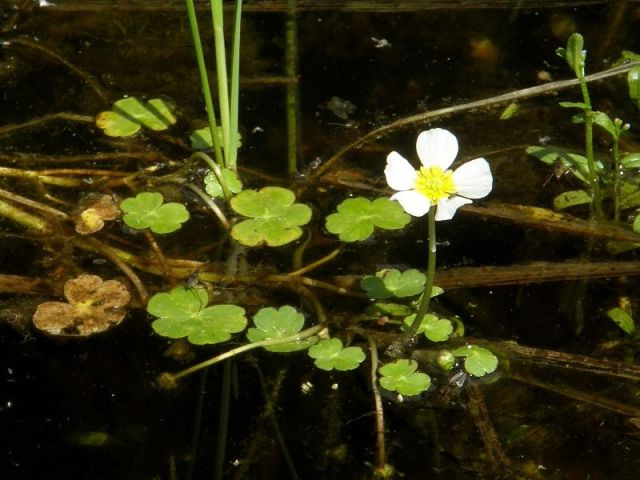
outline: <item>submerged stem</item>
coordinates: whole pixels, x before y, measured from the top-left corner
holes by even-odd
[[[428,213],[428,253],[427,276],[425,288],[423,294],[422,300],[420,304],[415,318],[407,332],[408,338],[413,338],[422,322],[428,310],[434,284],[436,261],[436,229],[435,222],[436,206],[433,206]]]

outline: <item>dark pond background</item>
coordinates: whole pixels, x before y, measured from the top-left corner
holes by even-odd
[[[487,97],[571,76],[567,66],[554,52],[574,30],[584,34],[590,73],[610,67],[625,50],[640,51],[640,2],[558,2],[546,1],[425,2],[301,2],[298,13],[300,171],[307,171],[368,131],[408,115]],[[169,341],[154,335],[142,310],[129,316],[116,331],[91,340],[54,339],[35,332],[28,323],[35,306],[48,298],[2,294],[0,300],[0,479],[214,479],[222,367],[189,377],[173,392],[160,391],[153,383],[159,372],[176,370],[225,350],[225,346],[197,348],[185,362],[168,357]],[[60,111],[94,116],[108,106],[68,67],[16,38],[46,46],[95,78],[114,101],[125,95],[160,96],[174,104],[180,118],[172,133],[184,137],[204,120],[194,56],[181,1],[106,1],[1,2],[0,125],[19,123]],[[375,456],[373,402],[365,368],[342,374],[317,371],[303,353],[279,356],[259,352],[233,360],[230,423],[222,479],[294,479],[266,410],[265,393],[279,387],[274,413],[299,479],[370,478]],[[513,466],[499,478],[630,479],[640,475],[640,445],[637,419],[497,375],[479,383],[497,433]],[[631,277],[594,282],[454,290],[442,299],[442,306],[462,316],[469,336],[602,357],[601,343],[624,338],[603,313],[624,293],[637,303],[638,282]],[[549,207],[554,196],[573,186],[568,178],[546,182],[550,169],[525,154],[525,146],[550,143],[581,151],[582,132],[557,105],[558,100],[580,100],[576,89],[523,102],[523,113],[507,122],[498,120],[501,109],[467,112],[431,124],[452,130],[460,140],[462,160],[486,155],[496,178],[491,200]],[[243,140],[240,165],[286,181],[285,38],[286,2],[247,2],[243,20],[240,121]],[[389,458],[401,478],[495,478],[460,391],[444,401],[444,379],[416,402],[385,401]],[[461,213],[454,221],[439,225],[439,267],[579,259],[588,241]],[[107,140],[95,126],[61,121],[0,138],[0,153],[30,152],[63,156],[113,150],[157,149],[159,142],[138,138],[132,147]],[[424,268],[426,222],[418,218],[404,232],[387,234],[346,250],[339,260],[313,275],[364,274],[386,265]],[[95,274],[118,274],[88,253],[65,251],[63,243],[42,245],[4,218],[0,222],[0,265],[4,274],[44,276],[65,264],[59,253]],[[347,156],[342,168],[359,173],[371,187],[383,188],[385,154],[394,149],[413,158],[415,136],[424,126],[415,126],[368,144]],[[553,382],[615,398],[638,409],[638,387],[621,381],[540,370],[531,373],[541,382]],[[590,86],[595,106],[632,123],[628,149],[640,144],[638,109],[628,100],[623,76]],[[316,231],[325,236],[311,247],[305,258],[321,257],[334,240],[323,234],[320,218],[347,196],[372,193],[324,182],[306,199],[315,205]],[[166,252],[183,257],[204,249],[216,229],[201,217],[182,240],[161,239]],[[257,268],[289,270],[290,249],[250,252],[247,259]],[[251,290],[237,294],[254,310],[264,305],[301,304],[295,296]],[[362,303],[328,296],[322,298],[331,316],[348,318],[362,309]],[[0,185],[38,199],[36,187],[4,178]],[[582,318],[575,313],[574,288],[583,289]],[[614,257],[595,247],[600,258],[635,259],[634,253]],[[82,192],[58,191],[59,197],[74,201]],[[159,278],[145,277],[155,289],[167,288]],[[165,154],[178,160],[187,156],[176,147]],[[247,175],[248,187],[258,187],[266,181]],[[596,137],[596,149],[607,152],[605,137]],[[203,30],[209,35],[207,11],[201,10]],[[627,345],[627,360],[634,361],[635,345]],[[308,394],[300,388],[307,381],[315,385]],[[347,100],[355,109],[335,108]]]

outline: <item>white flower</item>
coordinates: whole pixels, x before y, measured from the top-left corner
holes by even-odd
[[[449,169],[458,152],[458,143],[456,138],[450,131],[438,128],[424,131],[418,136],[416,149],[423,167],[416,171],[406,159],[394,151],[388,155],[385,174],[388,185],[398,192],[391,196],[391,200],[397,200],[408,214],[419,217],[425,215],[432,206],[437,206],[435,220],[450,220],[460,206],[471,203],[473,199],[482,198],[489,194],[492,188],[492,176],[488,162],[483,158],[478,158],[465,163],[453,171]]]

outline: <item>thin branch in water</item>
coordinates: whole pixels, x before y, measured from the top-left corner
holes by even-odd
[[[60,120],[70,121],[84,123],[89,123],[93,124],[95,121],[95,117],[68,112],[59,112],[57,113],[49,114],[17,124],[10,124],[0,127],[0,137],[11,135],[20,131],[37,127],[43,126],[48,123],[53,121]]]
[[[304,274],[321,266],[330,261],[341,253],[341,247],[338,247],[323,257],[288,274],[288,275],[293,276],[298,276]]]
[[[160,264],[163,272],[167,280],[170,282],[172,286],[175,285],[175,280],[173,276],[170,268],[167,263],[164,255],[161,250],[152,233],[145,229],[143,233],[146,239],[154,253]]]

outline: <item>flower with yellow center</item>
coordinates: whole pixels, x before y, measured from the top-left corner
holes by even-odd
[[[458,153],[458,143],[456,137],[449,131],[442,129],[433,129],[420,133],[417,140],[417,152],[422,165],[417,172],[407,160],[395,151],[388,154],[385,174],[388,185],[397,192],[390,199],[398,201],[407,213],[418,217],[426,214],[431,207],[436,207],[435,220],[450,220],[460,206],[471,203],[473,199],[482,198],[489,194],[492,188],[492,177],[488,162],[483,158],[478,158],[465,163],[453,171],[449,169]]]

